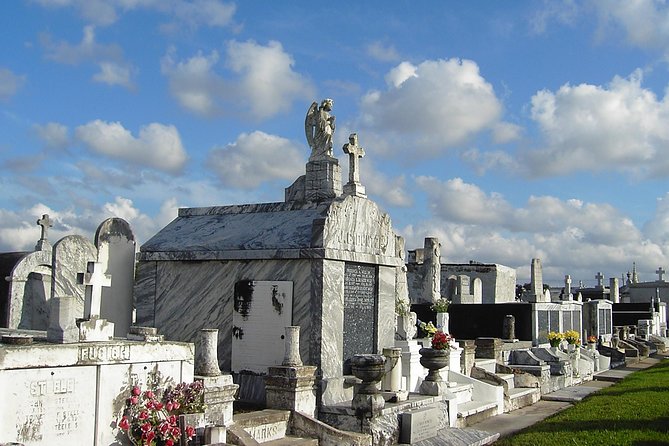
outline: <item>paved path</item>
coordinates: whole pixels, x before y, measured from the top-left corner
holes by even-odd
[[[533,405],[529,406],[507,413],[492,417],[475,424],[471,428],[476,430],[499,434],[500,438],[513,434],[571,406],[588,395],[600,389],[611,385],[636,371],[648,368],[664,360],[669,360],[667,354],[660,354],[653,357],[643,359],[637,363],[628,365],[624,367],[606,371],[596,375],[595,380],[568,387],[549,394],[543,395],[541,400]]]

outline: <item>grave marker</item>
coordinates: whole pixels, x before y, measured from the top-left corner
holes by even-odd
[[[377,305],[377,285],[378,281],[376,267],[371,265],[356,264],[346,262],[344,272],[344,307],[343,330],[343,354],[344,368],[348,370],[350,360],[355,354],[376,353],[376,341],[375,337],[377,320],[376,321]]]

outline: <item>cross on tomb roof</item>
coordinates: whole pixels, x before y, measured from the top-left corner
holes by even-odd
[[[52,220],[50,218],[48,214],[44,214],[41,218],[37,220],[37,225],[41,227],[41,235],[39,240],[35,248],[37,250],[43,250],[48,247],[50,248],[47,238],[48,232],[48,228],[53,226]]]
[[[365,153],[364,149],[358,145],[358,138],[357,133],[352,133],[349,137],[349,143],[346,143],[343,147],[344,152],[349,155],[349,183],[360,183],[359,170],[359,159],[364,157]]]
[[[658,281],[663,282],[664,282],[664,275],[666,271],[660,266],[656,272],[658,275]]]
[[[87,272],[84,276],[84,284],[86,287],[85,318],[90,319],[95,317],[99,318],[101,310],[101,303],[102,287],[111,287],[111,276],[102,272],[102,264],[99,262],[88,262]]]
[[[595,276],[595,277],[597,280],[597,287],[599,288],[603,288],[603,281],[604,277],[601,272],[598,272]]]

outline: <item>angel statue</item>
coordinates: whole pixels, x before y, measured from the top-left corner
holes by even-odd
[[[333,99],[323,99],[319,107],[316,101],[312,103],[306,115],[305,122],[305,132],[308,143],[312,150],[309,161],[333,156],[333,137],[335,129],[335,116],[330,114],[333,106]]]

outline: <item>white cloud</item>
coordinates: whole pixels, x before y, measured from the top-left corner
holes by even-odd
[[[545,32],[550,21],[554,21],[560,24],[567,25],[571,25],[579,15],[580,11],[579,5],[573,0],[544,0],[541,5],[530,18],[529,22],[531,29],[534,33],[541,34]]]
[[[586,203],[576,199],[564,199],[548,196],[530,196],[523,207],[513,207],[501,194],[487,193],[479,187],[457,178],[443,182],[431,177],[417,177],[416,184],[426,192],[431,208],[433,219],[410,226],[401,231],[408,239],[407,247],[421,247],[424,236],[439,236],[445,261],[457,263],[471,260],[501,263],[524,272],[532,257],[543,258],[545,276],[554,283],[558,283],[564,274],[571,274],[574,279],[592,283],[595,271],[600,270],[608,277],[617,277],[628,268],[633,259],[646,271],[653,271],[656,266],[669,263],[669,233],[664,229],[669,221],[669,194],[659,200],[656,214],[645,226],[643,231],[639,230],[630,218],[618,209],[606,203]]]
[[[278,179],[293,180],[303,173],[305,161],[304,152],[299,151],[294,143],[286,139],[259,131],[248,134],[244,133],[240,134],[236,141],[224,147],[213,148],[210,152],[208,157],[207,166],[215,172],[222,183],[229,187],[245,189],[259,187],[263,182]]]
[[[140,128],[139,134],[136,138],[118,122],[109,123],[99,120],[94,120],[75,129],[75,136],[80,141],[91,151],[113,158],[150,167],[168,172],[177,173],[182,170],[187,160],[187,156],[182,144],[178,131],[174,126],[152,123]]]
[[[62,149],[67,147],[70,142],[68,127],[59,123],[51,122],[44,125],[34,124],[33,129],[37,135],[43,142],[47,148],[56,149]]]
[[[131,79],[133,74],[133,70],[131,66],[107,61],[98,64],[101,71],[93,76],[93,81],[104,83],[110,85],[119,85],[128,88],[133,88],[134,85]]]
[[[394,62],[400,59],[400,56],[396,49],[393,45],[384,45],[382,42],[376,41],[371,43],[366,46],[366,51],[368,55],[377,60],[383,62]]]
[[[10,70],[6,68],[0,68],[0,100],[6,101],[13,96],[21,87],[25,82],[25,76],[20,76],[15,74]]]
[[[669,118],[669,101],[666,96],[660,101],[651,90],[641,88],[642,75],[639,70],[626,79],[615,77],[607,87],[584,84],[573,86],[566,84],[554,93],[547,90],[540,91],[532,97],[531,118],[538,124],[544,139],[544,147],[524,154],[529,175],[559,175],[578,170],[612,170],[633,172],[638,175],[649,174],[661,176],[669,175],[669,163],[667,155],[669,148],[669,128],[665,125]]]
[[[403,155],[410,146],[414,155],[419,157],[434,156],[447,149],[462,145],[481,132],[494,130],[499,127],[503,108],[492,87],[481,75],[477,64],[469,60],[450,59],[446,60],[429,60],[416,65],[405,61],[390,70],[386,77],[387,91],[370,91],[363,97],[358,125],[368,132],[377,133],[378,137],[388,141],[380,146],[381,150]]]
[[[601,25],[606,28],[612,25],[617,25],[623,30],[629,42],[634,45],[643,48],[659,48],[665,50],[665,55],[669,55],[666,51],[669,40],[669,6],[665,1],[647,0],[628,1],[624,0],[594,0],[592,3],[599,15]]]
[[[224,27],[231,24],[236,8],[235,3],[227,3],[217,0],[89,0],[33,0],[45,7],[58,8],[69,7],[74,8],[82,18],[91,23],[102,26],[107,26],[116,22],[122,14],[129,11],[142,9],[166,14],[179,23],[184,23],[192,27],[203,25],[214,27]]]
[[[88,62],[92,62],[98,64],[99,72],[93,75],[94,81],[111,85],[118,85],[129,89],[133,88],[132,78],[137,69],[123,59],[123,50],[116,44],[103,45],[96,41],[95,29],[94,25],[86,25],[83,30],[82,40],[77,44],[71,44],[65,41],[53,42],[48,34],[42,35],[41,39],[45,52],[45,56],[49,59],[62,64],[77,65]]]
[[[361,182],[365,187],[368,195],[377,197],[391,206],[402,207],[409,207],[413,205],[413,198],[406,185],[406,179],[405,175],[401,175],[393,177],[389,177],[377,169],[372,162],[362,162],[360,176]],[[345,183],[347,177],[344,177]]]
[[[294,59],[284,51],[280,43],[272,41],[266,46],[260,45],[252,41],[242,42],[230,41],[226,46],[225,66],[232,72],[232,76],[223,76],[215,71],[219,58],[218,52],[214,51],[207,56],[199,52],[194,56],[183,61],[177,61],[172,48],[161,61],[161,72],[168,77],[171,92],[182,106],[190,111],[204,115],[214,115],[222,112],[246,114],[257,119],[265,119],[290,109],[294,100],[313,98],[314,88],[310,80],[293,70]]]
[[[475,148],[463,151],[460,155],[460,158],[473,168],[478,175],[482,175],[489,171],[497,171],[504,172],[510,176],[520,171],[518,163],[511,155],[506,152],[500,150],[486,151],[481,151]]]

